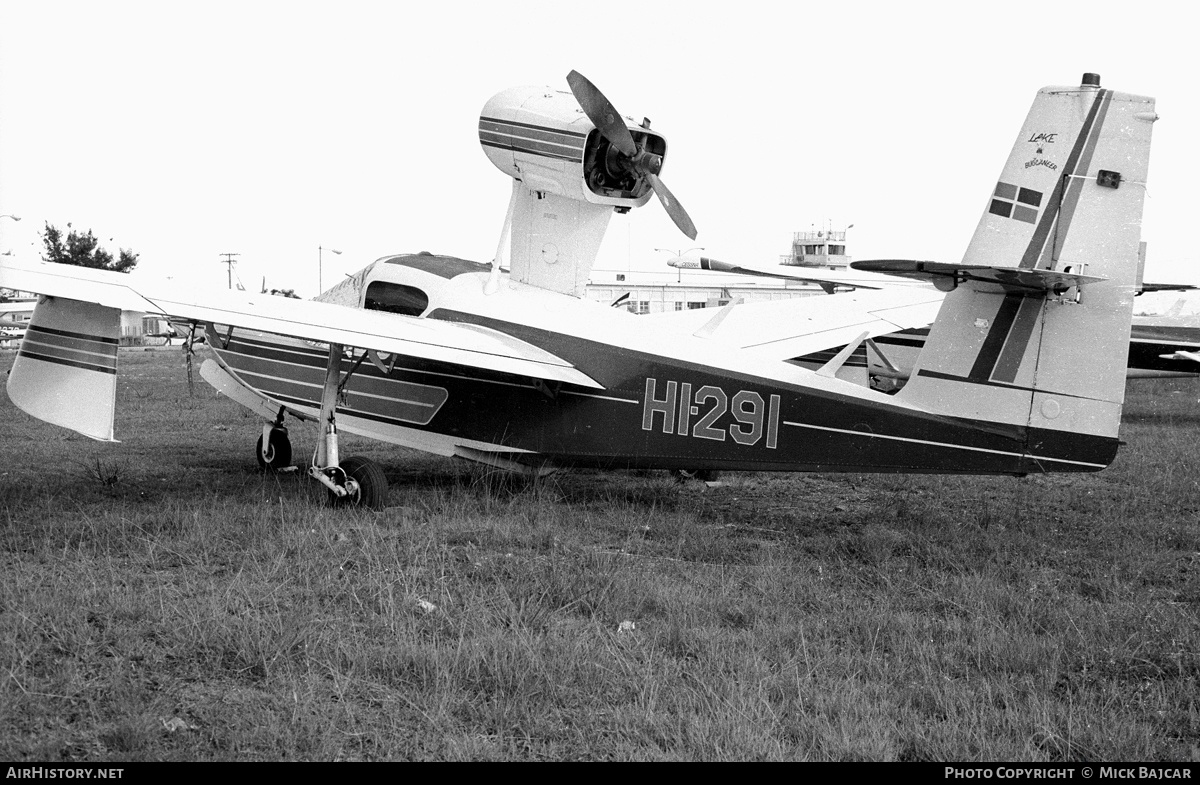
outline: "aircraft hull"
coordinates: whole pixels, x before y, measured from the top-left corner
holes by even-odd
[[[603,391],[563,383],[551,386],[525,377],[440,362],[402,358],[388,370],[360,361],[347,383],[336,413],[342,430],[446,455],[463,454],[457,447],[479,450],[530,466],[554,465],[613,468],[712,469],[716,470],[1002,474],[1100,470],[1114,459],[1117,439],[1000,425],[986,425],[909,410],[890,401],[871,401],[586,339],[444,309],[431,317],[495,327],[555,354],[604,385]],[[228,342],[212,345],[221,363],[241,384],[274,404],[313,418],[318,413],[327,352],[325,345],[236,330]],[[355,362],[347,358],[343,372]]]

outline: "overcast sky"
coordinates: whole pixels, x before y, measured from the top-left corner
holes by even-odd
[[[1200,117],[1193,21],[1185,3],[1042,2],[1038,3],[838,2],[545,3],[259,2],[73,2],[0,0],[0,214],[18,214],[22,222],[0,219],[0,248],[36,260],[44,223],[94,230],[106,247],[139,252],[143,272],[224,285],[223,252],[239,252],[237,273],[249,289],[266,282],[311,296],[317,289],[318,246],[342,250],[325,254],[325,285],[385,254],[428,250],[488,262],[495,252],[512,186],[481,152],[476,125],[484,102],[507,86],[534,84],[566,89],[565,75],[574,68],[589,77],[625,115],[648,117],[670,145],[662,176],[700,229],[694,244],[676,230],[656,201],[611,221],[599,264],[642,269],[664,264],[669,255],[653,249],[705,247],[705,256],[769,266],[788,250],[793,231],[850,225],[849,252],[856,258],[960,259],[1038,87],[1077,84],[1085,71],[1101,73],[1103,86],[1158,98],[1143,237],[1149,244],[1147,279],[1200,281],[1193,225]]]

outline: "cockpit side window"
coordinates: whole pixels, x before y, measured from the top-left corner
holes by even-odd
[[[377,310],[412,316],[419,316],[427,309],[429,302],[428,296],[421,290],[411,286],[380,281],[374,281],[367,286],[363,308],[370,310]]]

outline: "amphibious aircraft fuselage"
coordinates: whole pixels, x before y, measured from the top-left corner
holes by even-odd
[[[337,413],[342,429],[402,444],[420,444],[450,455],[464,452],[534,468],[551,465],[685,469],[732,469],[905,472],[948,471],[1024,474],[1053,464],[1057,470],[1092,470],[1112,461],[1116,440],[994,424],[982,428],[975,422],[930,414],[835,378],[823,377],[785,363],[756,362],[707,339],[647,331],[639,316],[584,300],[516,285],[511,297],[481,295],[489,267],[449,257],[420,254],[383,258],[327,296],[342,301],[355,291],[362,307],[397,311],[512,336],[565,360],[604,389],[596,389],[426,360],[344,361],[354,368],[339,400]],[[237,330],[226,341],[217,327],[208,338],[225,369],[260,395],[313,415],[319,407],[327,357],[325,349],[306,342]]]

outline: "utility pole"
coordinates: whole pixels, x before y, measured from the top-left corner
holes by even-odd
[[[323,246],[319,246],[319,261],[318,268],[319,274],[318,295],[323,293],[323,251],[328,250],[337,255],[341,255],[342,251],[333,248],[327,249],[323,249]]]
[[[224,253],[218,254],[227,258],[220,262],[228,265],[228,288],[232,291],[232,269],[237,262],[233,257],[241,255],[239,253]]]

